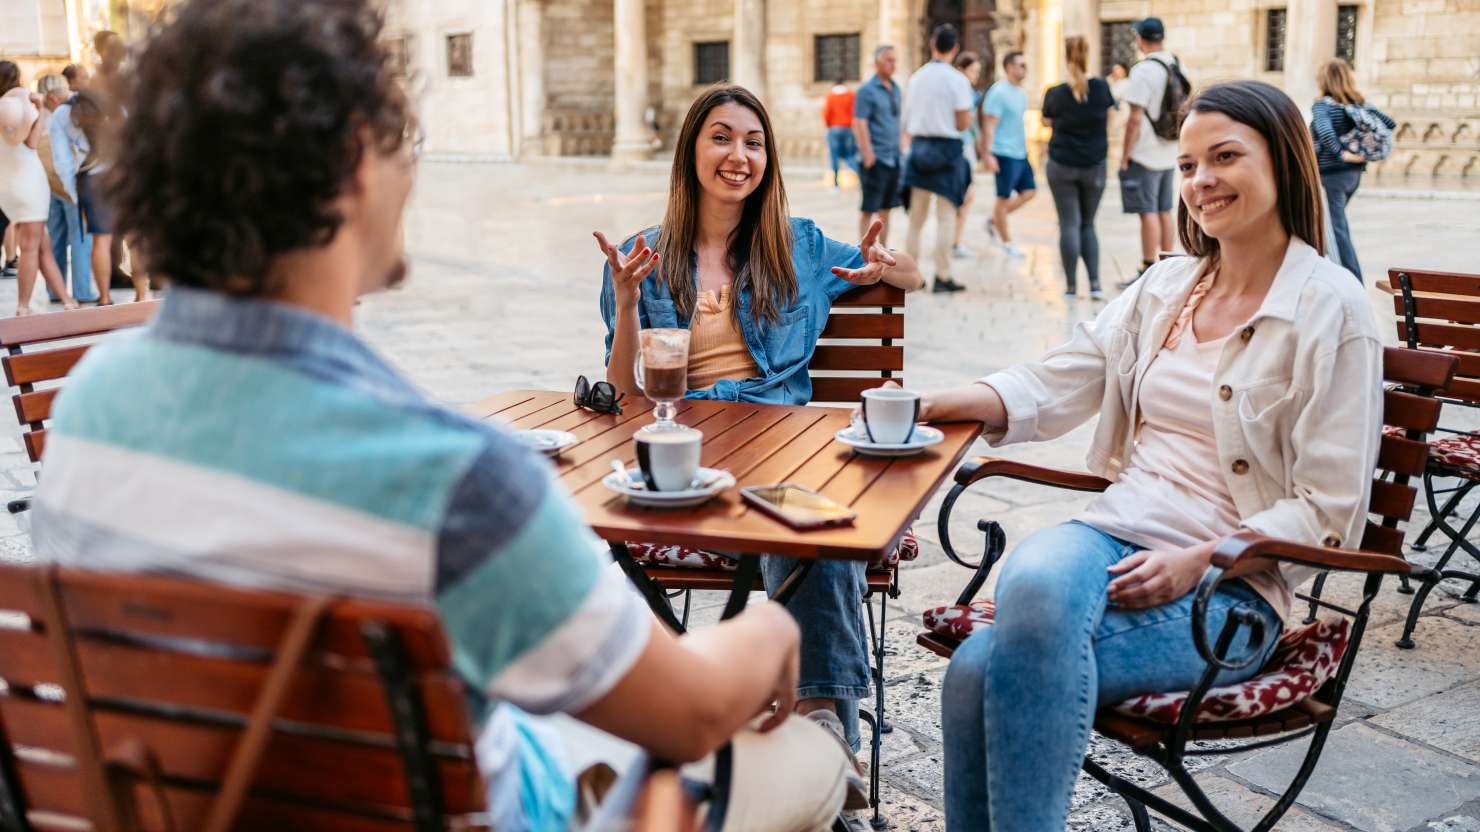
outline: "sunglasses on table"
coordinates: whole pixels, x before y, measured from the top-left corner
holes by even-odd
[[[573,402],[576,406],[600,413],[621,414],[620,402],[626,394],[618,394],[613,385],[606,381],[599,381],[593,384],[582,374],[577,380],[574,391]]]

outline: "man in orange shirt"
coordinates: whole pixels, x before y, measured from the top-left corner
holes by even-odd
[[[852,131],[854,92],[847,85],[845,79],[839,77],[826,97],[822,113],[827,131],[827,139],[835,191],[840,187],[838,178],[840,162],[848,165],[855,173],[859,172],[856,147]]]

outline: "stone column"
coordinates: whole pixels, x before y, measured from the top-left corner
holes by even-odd
[[[1285,46],[1284,89],[1308,117],[1311,105],[1319,93],[1316,74],[1321,64],[1335,55],[1337,0],[1291,0],[1288,7]]]
[[[520,85],[521,145],[523,153],[540,152],[542,148],[543,118],[546,100],[545,84],[543,72],[545,51],[543,34],[544,28],[544,0],[518,0],[518,70]]]
[[[765,58],[766,44],[766,0],[734,0],[734,28],[731,57],[731,81],[748,89],[763,101],[767,99],[766,92]]]
[[[873,44],[861,44],[865,57],[865,78],[872,76],[873,52],[878,45],[887,44],[895,47],[897,63],[893,81],[902,88],[907,84],[911,69],[918,63],[918,34],[910,18],[911,0],[879,0],[878,42]]]
[[[615,0],[614,26],[615,32],[615,137],[611,158],[629,160],[650,158],[652,151],[649,132],[644,120],[644,114],[648,104],[648,74],[645,0]]]

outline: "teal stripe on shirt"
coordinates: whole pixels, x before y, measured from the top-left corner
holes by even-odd
[[[108,343],[89,352],[58,399],[53,431],[206,467],[430,531],[441,525],[448,495],[486,443],[487,436],[388,403],[348,385],[329,385],[268,359],[146,337],[134,337]]]
[[[599,543],[557,488],[545,490],[545,497],[519,531],[439,595],[437,605],[455,652],[454,664],[465,678],[489,682],[573,616],[600,578]]]

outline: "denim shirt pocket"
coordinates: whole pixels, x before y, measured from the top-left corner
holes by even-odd
[[[774,323],[769,324],[763,337],[768,362],[772,373],[783,373],[791,370],[806,359],[814,341],[809,311],[805,304],[782,312]]]
[[[643,323],[643,328],[678,328],[677,315],[674,302],[671,298],[655,298],[643,297],[642,303],[645,319]]]

